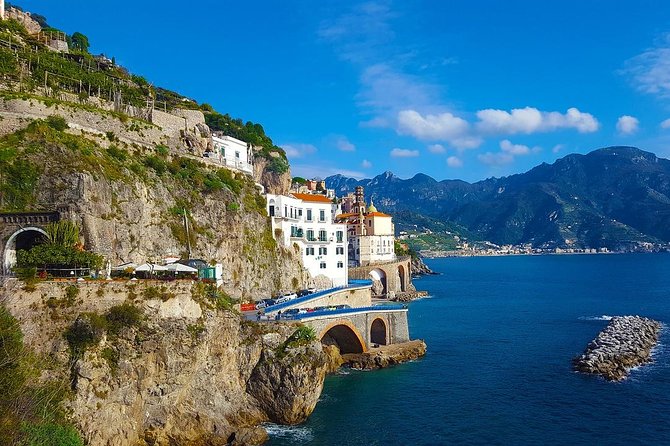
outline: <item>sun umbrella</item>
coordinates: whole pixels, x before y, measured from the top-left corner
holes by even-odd
[[[198,271],[197,269],[189,266],[178,263],[174,263],[166,266],[166,270],[169,271],[183,273],[197,273]]]
[[[134,270],[137,272],[150,272],[167,271],[167,269],[165,266],[154,264],[146,263],[139,266]]]

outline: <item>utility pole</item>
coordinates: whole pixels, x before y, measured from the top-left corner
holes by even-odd
[[[187,242],[188,256],[189,260],[191,257],[191,247],[190,240],[189,227],[187,213],[185,208],[183,208],[184,222],[186,233]]]

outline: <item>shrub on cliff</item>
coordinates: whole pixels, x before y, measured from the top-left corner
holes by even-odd
[[[23,336],[18,322],[4,306],[0,306],[0,439],[4,440],[3,444],[13,444],[43,446],[79,446],[83,445],[75,429],[66,423],[61,403],[67,392],[62,382],[43,382],[37,379],[42,373],[42,362],[23,346]]]

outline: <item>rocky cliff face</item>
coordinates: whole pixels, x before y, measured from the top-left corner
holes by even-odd
[[[35,171],[36,179],[31,190],[22,195],[22,203],[12,206],[12,210],[61,210],[63,218],[71,219],[80,225],[86,247],[106,256],[113,265],[131,261],[141,263],[158,260],[167,256],[189,256],[207,261],[224,265],[224,289],[229,295],[247,299],[264,297],[281,290],[296,289],[308,285],[309,278],[302,265],[299,253],[275,243],[265,208],[265,202],[250,177],[209,164],[194,156],[162,152],[160,146],[146,147],[109,140],[73,129],[59,130],[36,120],[25,129],[3,137],[12,147],[10,165],[26,163]]]
[[[283,173],[276,173],[270,169],[271,160],[269,159],[257,156],[254,160],[254,178],[257,183],[262,184],[265,188],[267,193],[284,195],[289,192],[291,184],[291,175],[289,170]],[[270,154],[278,156],[280,155],[275,152]]]
[[[172,284],[160,289],[160,295],[150,294],[148,283],[106,282],[76,284],[76,298],[68,297],[67,284],[40,283],[34,291],[25,291],[17,281],[5,285],[2,302],[21,323],[26,345],[38,353],[48,356],[54,365],[43,379],[72,380],[72,395],[68,404],[73,420],[89,445],[194,445],[259,444],[267,438],[259,423],[270,421],[292,424],[304,421],[312,411],[320,394],[328,364],[320,344],[316,341],[287,348],[286,341],[297,327],[284,325],[260,325],[242,322],[237,314],[215,308],[188,282]],[[114,332],[109,329],[77,359],[63,334],[68,328],[78,324],[82,325],[121,303],[139,308],[143,318],[139,324]]]

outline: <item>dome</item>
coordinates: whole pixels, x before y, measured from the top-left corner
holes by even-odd
[[[368,208],[368,213],[378,212],[377,208],[375,207],[373,202],[371,198],[370,206]]]

